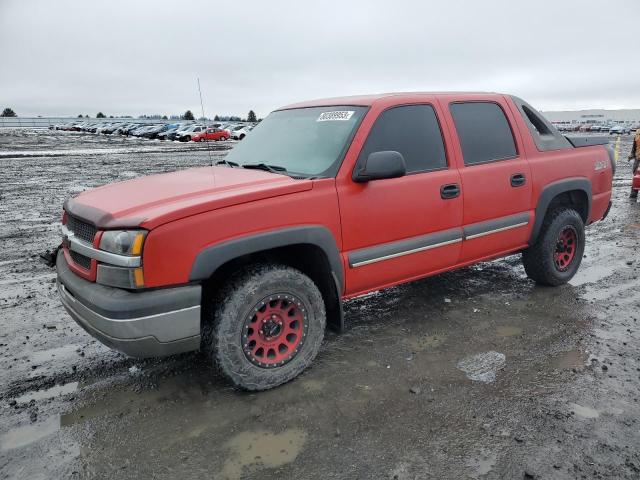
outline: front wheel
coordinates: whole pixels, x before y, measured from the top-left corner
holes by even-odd
[[[579,213],[573,209],[561,208],[551,212],[546,216],[536,243],[523,252],[522,257],[523,264],[527,275],[541,285],[557,286],[567,283],[576,273],[579,267],[584,253],[585,243],[584,223]]]
[[[269,264],[250,267],[232,276],[211,307],[203,332],[203,346],[221,372],[237,387],[248,390],[266,390],[280,385],[293,379],[309,366],[317,354],[323,338],[326,322],[325,306],[319,290],[310,278],[296,269],[282,265]]]

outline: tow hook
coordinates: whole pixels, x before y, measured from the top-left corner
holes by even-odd
[[[47,250],[39,255],[41,261],[50,268],[54,268],[56,264],[56,260],[58,251],[63,247],[60,245],[51,250]]]

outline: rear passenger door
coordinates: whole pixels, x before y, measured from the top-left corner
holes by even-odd
[[[456,146],[458,153],[463,162],[459,162],[464,205],[463,222],[464,239],[460,261],[465,262],[491,257],[526,245],[530,231],[532,183],[529,163],[525,157],[513,118],[503,98],[498,96],[492,101],[455,101],[448,104],[448,113],[459,141]]]
[[[343,249],[347,256],[346,280],[347,294],[352,295],[374,288],[379,288],[422,276],[455,264],[458,260],[462,238],[462,203],[458,170],[449,162],[443,134],[434,106],[428,104],[393,106],[381,112],[372,126],[357,159],[356,171],[371,153],[382,151],[396,151],[402,154],[406,162],[407,174],[403,177],[356,183],[351,178],[337,185],[343,234]]]

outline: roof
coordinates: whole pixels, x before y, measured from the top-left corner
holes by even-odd
[[[442,97],[468,95],[480,96],[485,95],[496,95],[496,92],[452,92],[394,92],[364,95],[336,97],[312,100],[290,104],[282,107],[277,110],[326,106],[337,105],[370,106],[377,101],[393,97],[410,97],[414,98],[418,96],[437,96]]]

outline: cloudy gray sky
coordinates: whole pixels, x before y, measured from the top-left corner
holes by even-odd
[[[200,113],[196,77],[201,79],[206,114],[245,114],[252,107],[261,117],[280,105],[311,98],[390,91],[437,90],[483,90],[515,93],[543,110],[592,108],[640,108],[640,1],[546,0],[527,2],[508,0],[284,1],[173,1],[0,0],[0,107],[11,106],[21,116],[35,115],[120,114],[179,114],[188,108]]]

